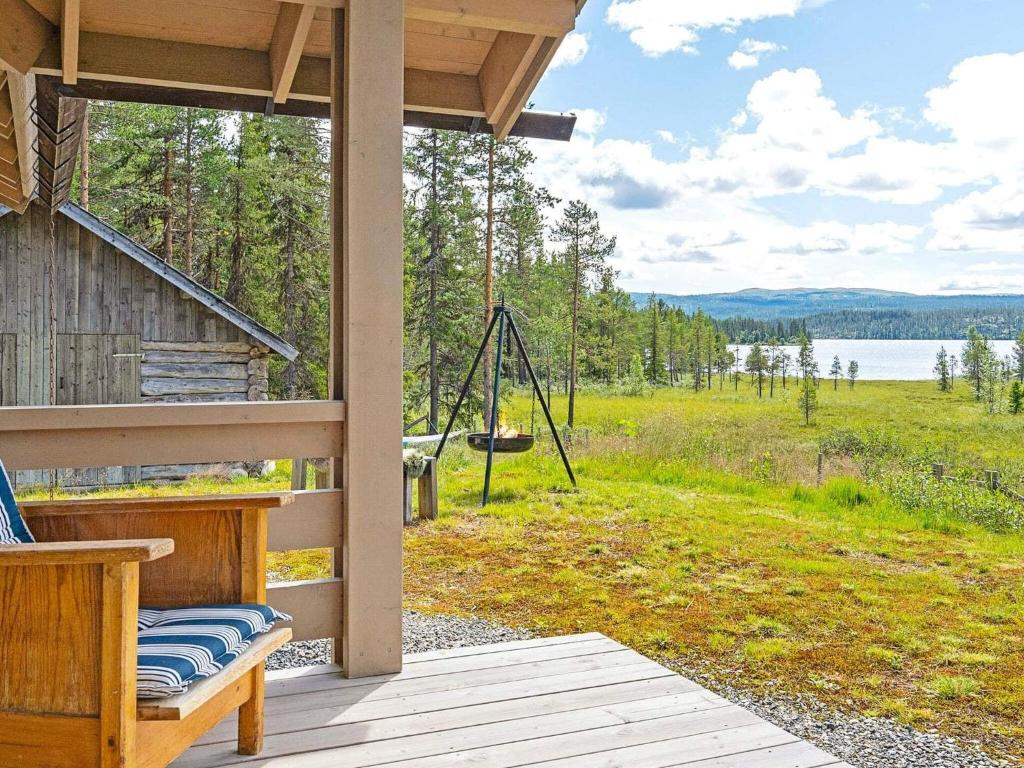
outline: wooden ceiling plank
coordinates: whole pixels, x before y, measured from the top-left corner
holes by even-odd
[[[273,95],[269,54],[264,52],[82,32],[80,39],[79,78],[132,84],[267,97]],[[407,68],[405,74],[406,108],[410,110],[476,117],[485,117],[478,79],[474,76],[420,70]],[[298,65],[290,93],[290,99],[328,103],[330,98],[330,60],[303,55]],[[44,51],[34,69],[38,74],[61,77],[60,46],[50,45]]]
[[[30,201],[20,196],[9,196],[0,189],[0,203],[10,208],[19,214],[23,214],[27,208]]]
[[[15,165],[18,161],[18,150],[17,145],[10,141],[0,141],[0,162],[10,165]]]
[[[302,4],[283,2],[281,6],[269,52],[272,78],[273,101],[279,104],[287,101],[314,17],[316,6],[309,4]]]
[[[56,30],[54,26],[25,0],[0,0],[0,66],[22,74],[27,73]]]
[[[78,63],[81,8],[80,0],[63,0],[60,31],[61,39],[63,75],[64,82],[70,84],[76,83],[78,78]]]
[[[405,69],[405,106],[407,110],[476,117],[486,117],[478,77],[421,70]]]
[[[562,37],[575,27],[576,7],[574,0],[518,0],[514,3],[507,0],[406,0],[406,19],[444,23],[544,36]]]
[[[527,74],[546,38],[532,35],[509,32],[500,32],[481,68],[479,79],[485,112],[489,122],[495,125],[500,117],[505,113],[516,94],[520,84]]]
[[[563,38],[545,38],[536,53],[531,64],[524,77],[520,80],[515,92],[503,113],[495,119],[490,120],[496,137],[500,141],[508,137],[526,106],[530,96],[547,70]]]
[[[258,51],[85,32],[81,32],[80,40],[79,77],[141,84],[216,90],[226,92],[267,96],[271,95],[271,79],[268,53]],[[62,75],[59,51],[52,45],[47,45],[33,69],[37,74]]]
[[[0,129],[5,130],[11,130],[13,121],[13,110],[6,90],[0,90]]]
[[[491,50],[493,42],[480,41],[407,31],[404,45],[406,57],[433,59],[455,63],[470,63],[478,66],[482,64]]]

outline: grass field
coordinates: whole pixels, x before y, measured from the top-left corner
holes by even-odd
[[[457,445],[446,457],[441,472],[441,520],[407,529],[405,578],[408,607],[426,611],[477,615],[544,633],[600,631],[678,669],[756,691],[811,695],[842,710],[890,717],[966,739],[977,739],[992,752],[1024,758],[1024,544],[1019,507],[974,486],[942,485],[924,479],[935,460],[966,476],[985,468],[999,468],[1009,485],[1024,486],[1024,416],[987,415],[965,390],[943,396],[929,383],[862,383],[854,391],[823,384],[814,424],[802,427],[793,390],[759,402],[748,387],[699,394],[675,389],[637,398],[587,392],[578,401],[577,424],[588,431],[571,449],[581,487],[570,490],[549,441],[530,454],[497,460],[491,506],[481,511],[482,460]],[[271,556],[274,578],[311,578],[326,574],[326,553],[306,552]],[[137,489],[138,494],[259,490],[287,485],[288,467],[283,464],[271,479],[223,485],[198,479],[185,488]],[[529,428],[531,400],[521,396],[508,405],[508,421]],[[826,453],[824,483],[817,487],[817,455]],[[564,418],[565,398],[556,398],[553,410]]]
[[[442,520],[418,525],[407,533],[406,584],[408,606],[429,611],[475,614],[549,633],[599,630],[681,670],[697,670],[724,683],[765,691],[809,693],[841,709],[886,716],[983,743],[994,752],[1024,757],[1024,536],[1013,530],[1019,510],[982,490],[934,487],[919,477],[934,460],[962,470],[998,467],[1010,483],[1019,483],[1024,462],[1024,417],[988,416],[965,392],[944,396],[927,383],[862,383],[853,391],[822,385],[820,410],[811,428],[802,426],[792,393],[761,403],[744,387],[739,393],[662,391],[644,399],[586,393],[579,402],[578,423],[591,429],[589,439],[573,448],[580,489],[570,492],[550,448],[497,463],[492,507],[479,509],[482,465],[467,453],[452,454],[442,476]],[[519,399],[509,408],[508,420],[529,426],[529,400]],[[826,482],[816,487],[817,453],[826,449]]]

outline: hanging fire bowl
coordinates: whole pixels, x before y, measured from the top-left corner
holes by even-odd
[[[534,435],[528,434],[519,434],[512,436],[501,436],[496,434],[494,440],[494,452],[510,454],[527,452],[534,447],[535,439]],[[467,437],[467,443],[471,449],[481,452],[488,452],[489,435],[486,431],[477,433],[470,433]]]

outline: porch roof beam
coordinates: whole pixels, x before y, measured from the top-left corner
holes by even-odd
[[[0,46],[0,66],[26,75],[43,49],[54,35],[56,31],[55,27],[25,0],[0,0]]]
[[[79,78],[172,88],[266,97],[274,96],[271,56],[264,52],[216,46],[136,38],[98,33],[83,32],[80,36]],[[405,101],[407,109],[483,118],[485,113],[478,79],[472,76],[411,69],[405,69]],[[330,60],[303,55],[298,62],[291,87],[290,99],[330,103]],[[61,77],[62,72],[59,46],[52,40],[43,50],[33,69],[36,73]]]
[[[71,84],[77,82],[78,74],[78,66],[79,44],[81,0],[63,0],[62,4],[60,34],[61,40],[63,75],[64,82]]]
[[[287,101],[313,21],[316,10],[315,5],[283,2],[278,15],[269,52],[274,102],[279,104]]]
[[[258,96],[170,88],[86,79],[80,79],[77,84],[70,86],[54,81],[62,97],[215,109],[263,114],[266,107],[266,99]],[[523,111],[509,133],[510,136],[562,141],[569,141],[572,137],[576,120],[576,115]],[[479,117],[405,109],[404,124],[408,127],[459,131],[469,133],[493,133],[493,127]],[[274,110],[277,115],[327,119],[330,115],[330,105],[324,102],[304,101],[292,98]],[[3,145],[0,145],[0,159],[3,159]]]
[[[509,32],[501,32],[497,37],[481,69],[479,81],[486,117],[491,124],[497,127],[500,120],[509,108],[519,83],[525,76],[545,39],[541,36]]]
[[[577,10],[574,0],[488,0],[406,0],[405,5],[406,18],[445,24],[453,24],[541,36],[560,37],[574,29]]]

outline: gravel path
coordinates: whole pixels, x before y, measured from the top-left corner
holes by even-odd
[[[528,631],[509,628],[483,619],[421,614],[415,611],[405,611],[403,617],[403,651],[408,654],[435,650],[482,645],[528,639],[532,636]],[[332,649],[330,640],[292,643],[271,655],[266,663],[269,670],[331,663]]]
[[[990,759],[976,747],[965,747],[937,734],[921,732],[890,720],[859,717],[833,712],[810,697],[791,698],[780,696],[760,697],[736,690],[708,684],[700,675],[692,676],[726,698],[799,737],[805,739],[858,768],[1017,768],[1017,764]],[[508,628],[485,620],[421,614],[413,611],[405,611],[403,646],[406,653],[497,643],[530,638],[531,634],[525,630]],[[273,669],[328,663],[332,660],[330,641],[314,641],[291,644],[268,658],[268,668]]]
[[[776,697],[755,697],[743,692],[728,689],[717,692],[724,697],[859,768],[1015,768],[1015,764],[990,758],[974,745],[966,747],[938,734],[922,732],[891,720],[841,714],[830,710],[811,698],[783,699]]]

